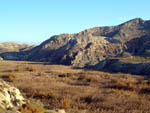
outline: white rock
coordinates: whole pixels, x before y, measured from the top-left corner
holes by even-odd
[[[0,107],[4,108],[2,109],[7,109],[15,107],[20,106],[23,104],[25,104],[25,100],[18,89],[7,84],[7,83],[0,79]]]

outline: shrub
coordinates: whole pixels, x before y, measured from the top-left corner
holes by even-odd
[[[137,90],[137,86],[135,84],[131,83],[127,83],[127,89],[134,91]]]
[[[73,73],[67,73],[65,74],[60,74],[57,76],[62,77],[72,77],[73,75]]]
[[[35,68],[32,66],[18,66],[20,65],[16,66],[16,67],[15,71],[19,71],[17,72],[22,71],[35,71]]]
[[[86,80],[89,82],[94,82],[92,83],[97,82],[97,79],[93,77],[91,77]]]
[[[70,108],[70,100],[67,99],[63,101],[63,108],[66,109]]]
[[[22,113],[40,113],[44,112],[44,109],[41,107],[36,106],[33,104],[26,104],[24,105],[20,107],[19,106],[19,111]]]
[[[15,78],[15,75],[13,74],[8,74],[10,75],[5,75],[1,77],[6,81],[11,82],[13,82]]]
[[[33,66],[28,66],[24,69],[27,71],[35,71],[35,67],[34,69]]]
[[[145,87],[140,89],[140,93],[143,93],[150,94],[150,87],[146,86],[148,87]]]
[[[42,76],[44,74],[42,72],[38,72],[37,76]]]
[[[23,71],[23,67],[22,67],[18,65],[17,64],[15,71]]]
[[[73,75],[73,73],[67,73],[66,76],[68,77],[72,77]]]
[[[118,89],[129,90],[133,90],[131,91],[137,90],[137,87],[134,83],[126,82],[122,80],[116,79],[114,79],[111,81],[113,84],[112,88]]]
[[[104,102],[105,101],[104,98],[92,96],[88,96],[81,99],[84,99],[82,100],[89,104],[93,103]]]
[[[51,99],[55,97],[55,96],[54,92],[50,91],[48,92],[41,91],[37,92],[34,94],[33,95],[34,98],[45,99]]]
[[[86,74],[84,73],[83,73],[79,76],[78,80],[83,80],[87,78]]]
[[[62,77],[66,77],[66,75],[64,74],[60,74],[57,76]]]
[[[117,89],[125,89],[127,85],[126,82],[118,80],[119,79],[113,79],[111,82],[115,85],[113,87]]]
[[[114,93],[124,94],[124,90],[115,89],[111,89],[111,92]]]
[[[54,92],[50,91],[47,93],[47,97],[50,98],[54,98],[55,96]]]

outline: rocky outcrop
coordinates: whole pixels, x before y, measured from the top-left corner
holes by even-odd
[[[25,100],[18,89],[7,84],[7,83],[0,79],[0,108],[5,110],[14,108],[23,105],[21,104],[25,104]]]

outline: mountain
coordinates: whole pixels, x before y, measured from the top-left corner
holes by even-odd
[[[23,60],[24,59],[24,55],[27,53],[25,52],[33,48],[35,46],[31,46],[27,44],[20,44],[13,42],[3,42],[5,43],[0,43],[0,55],[3,59],[8,60]]]
[[[0,43],[0,53],[13,52],[17,52],[25,50],[29,48],[30,48],[32,47],[27,44],[19,44],[15,42],[3,42],[5,43]]]
[[[99,63],[100,61],[113,57],[117,57],[123,55],[124,53],[128,53],[132,56],[150,56],[150,21],[148,20],[144,20],[140,18],[135,18],[137,19],[134,19],[124,23],[117,26],[113,26],[97,27],[90,29],[88,29],[76,34],[66,34],[56,35],[45,41],[41,44],[35,48],[31,49],[28,55],[27,60],[36,61],[47,61],[52,63],[59,64],[72,65],[78,67],[83,67],[95,65]]]
[[[65,34],[57,35],[50,37],[50,38],[39,45],[34,47],[35,46],[29,46],[25,44],[22,45],[10,42],[0,44],[0,56],[5,60],[18,60],[39,61],[44,61],[49,62],[55,64],[72,65],[75,67],[91,67],[96,65],[100,63],[101,61],[117,57],[126,57],[139,56],[150,57],[150,20],[144,20],[140,18],[136,18],[132,20],[131,20],[119,25],[115,26],[108,26],[91,28],[75,34]]]

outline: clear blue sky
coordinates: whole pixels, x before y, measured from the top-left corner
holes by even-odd
[[[145,19],[150,19],[150,0],[0,0],[0,42],[9,41],[24,42],[33,43],[37,44],[49,38],[50,36],[63,33],[76,33],[88,28],[99,26],[103,26],[116,25],[131,19],[138,17]]]

